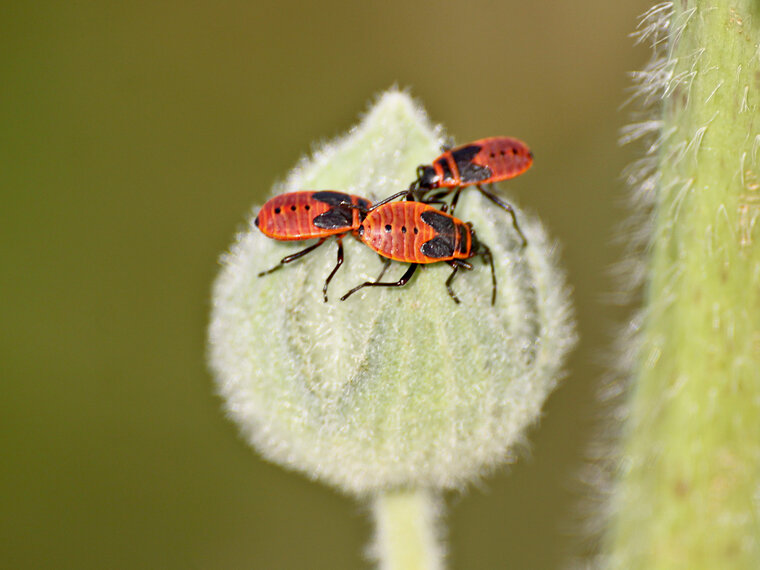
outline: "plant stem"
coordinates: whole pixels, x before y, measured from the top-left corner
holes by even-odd
[[[760,234],[760,166],[757,161],[760,150],[760,7],[752,0],[713,1],[685,0],[669,5],[668,42],[659,72],[651,75],[663,97],[659,151],[657,191],[640,350],[625,432],[620,480],[616,490],[613,522],[606,546],[610,568],[760,569]]]
[[[375,497],[372,506],[376,527],[375,543],[372,554],[379,562],[379,570],[442,570],[444,551],[439,541],[437,526],[440,510],[440,498],[429,491],[420,489],[388,491]]]

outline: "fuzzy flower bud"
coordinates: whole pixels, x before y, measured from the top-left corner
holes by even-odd
[[[223,258],[223,268],[214,286],[210,338],[210,362],[229,415],[237,422],[245,438],[267,459],[327,482],[346,492],[361,494],[397,487],[456,488],[509,458],[527,426],[537,419],[543,402],[558,381],[564,357],[576,340],[567,288],[553,258],[554,248],[535,219],[517,210],[517,217],[529,244],[524,249],[508,215],[472,189],[464,191],[455,215],[474,224],[479,240],[493,251],[498,287],[496,303],[491,306],[491,271],[480,258],[472,258],[473,271],[460,271],[452,285],[462,304],[452,303],[444,284],[452,269],[445,263],[426,265],[402,288],[365,288],[342,303],[337,299],[352,287],[377,276],[383,263],[372,250],[350,237],[344,238],[345,262],[330,284],[328,303],[322,302],[322,284],[335,263],[335,246],[329,244],[261,279],[257,275],[306,245],[268,239],[251,224]],[[441,152],[442,135],[407,95],[393,90],[381,97],[358,126],[301,162],[276,191],[335,189],[376,200],[408,187],[419,164],[428,163]],[[407,265],[393,262],[383,280],[396,281]]]

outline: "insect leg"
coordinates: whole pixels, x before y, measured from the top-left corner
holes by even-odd
[[[419,185],[418,180],[416,180],[409,186],[408,193],[406,197],[406,201],[414,201],[418,199]]]
[[[273,272],[281,268],[285,264],[289,263],[298,259],[309,253],[321,245],[325,242],[327,238],[321,238],[318,242],[294,254],[285,257],[281,260],[279,264],[275,266],[268,270],[260,272],[258,275],[260,277]]]
[[[450,209],[449,213],[453,216],[462,189],[461,186],[460,186],[455,189],[454,195],[451,201]]]
[[[442,191],[438,192],[426,198],[423,198],[421,201],[425,203],[437,202],[450,193],[449,189]]]
[[[447,213],[449,205],[442,199],[451,192],[447,189],[446,191],[438,192],[426,198],[421,197],[420,201],[426,204],[431,204],[440,205],[440,210]]]
[[[367,213],[368,213],[376,209],[381,206],[394,200],[401,197],[406,197],[408,198],[414,194],[414,190],[410,188],[396,193],[374,204],[369,208],[365,210],[361,209]],[[351,207],[362,209],[356,206]]]
[[[383,262],[383,267],[380,273],[376,279],[376,281],[380,281],[380,280],[384,275],[391,263],[391,259],[378,255],[378,256]]]
[[[342,243],[343,234],[337,238],[338,247],[337,254],[337,262],[335,266],[329,275],[326,280],[323,288],[323,292],[324,302],[328,302],[327,289],[329,284],[331,280],[336,273],[339,268],[342,264],[344,260],[344,255]]]
[[[447,279],[445,283],[448,293],[455,303],[459,305],[460,301],[451,288],[451,284],[459,269],[459,265],[452,262],[453,271]]]
[[[491,304],[495,305],[496,296],[497,284],[495,273],[495,269],[493,260],[493,256],[490,249],[484,244],[480,243],[480,248],[484,251],[479,255],[482,255],[484,260],[489,263],[491,268],[492,274],[492,300]]]
[[[448,293],[455,303],[459,304],[460,302],[459,298],[457,297],[452,288],[451,285],[460,267],[467,270],[471,270],[473,268],[472,265],[462,260],[453,260],[449,262],[449,263],[453,269],[452,273],[450,275],[447,279],[445,283]]]
[[[407,270],[397,282],[366,282],[352,289],[340,298],[341,302],[345,300],[350,296],[357,291],[365,287],[373,286],[396,287],[400,287],[405,285],[413,275],[418,265],[417,263],[412,263]]]
[[[523,248],[527,246],[527,239],[519,227],[514,209],[508,204],[499,199],[497,196],[483,189],[481,185],[476,185],[480,192],[500,207],[508,212],[511,216],[513,221],[513,225],[522,240],[522,246]]]

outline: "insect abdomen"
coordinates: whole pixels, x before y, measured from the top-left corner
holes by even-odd
[[[477,141],[473,144],[481,147],[477,155],[472,159],[472,163],[490,170],[489,178],[482,180],[481,183],[487,183],[510,179],[523,173],[531,167],[533,160],[533,156],[528,146],[518,139],[510,137],[492,137]]]
[[[433,167],[438,178],[432,187],[448,187],[465,186],[475,184],[486,184],[510,179],[528,170],[532,164],[533,156],[528,146],[518,139],[510,137],[490,137],[457,147],[444,153],[433,162]]]
[[[465,224],[429,205],[417,202],[396,202],[382,206],[368,215],[360,227],[360,236],[363,242],[381,255],[394,260],[412,263],[431,263],[469,257],[469,241],[466,245],[466,253],[462,253],[461,238],[469,239],[469,230]],[[466,235],[460,230],[460,226],[465,228]]]
[[[299,191],[277,195],[264,204],[254,222],[264,234],[271,238],[279,240],[301,240],[325,237],[353,230],[358,227],[360,216],[358,210],[348,207],[345,203],[369,203],[362,198],[343,193],[330,191]]]

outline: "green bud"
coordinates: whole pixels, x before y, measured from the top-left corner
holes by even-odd
[[[498,287],[496,303],[491,306],[491,271],[480,258],[472,258],[473,271],[460,271],[452,286],[462,302],[455,305],[443,285],[452,270],[445,262],[423,266],[404,288],[365,288],[343,302],[337,299],[352,287],[377,276],[383,265],[375,252],[349,236],[344,241],[346,261],[330,284],[328,303],[322,302],[322,284],[335,264],[335,246],[328,244],[264,278],[257,275],[308,244],[269,240],[251,224],[223,258],[223,268],[215,284],[210,332],[210,362],[229,415],[238,423],[245,438],[268,459],[358,495],[395,487],[457,488],[510,458],[526,427],[538,418],[542,403],[559,380],[563,359],[576,340],[568,290],[555,264],[554,250],[537,220],[517,210],[520,225],[529,242],[524,249],[508,215],[473,190],[465,190],[456,216],[473,224],[479,239],[493,251]],[[442,134],[406,94],[393,90],[381,96],[360,124],[344,137],[322,146],[311,159],[304,159],[276,191],[335,189],[378,199],[408,187],[419,164],[428,163],[441,152]],[[383,280],[396,281],[408,265],[393,262]]]

